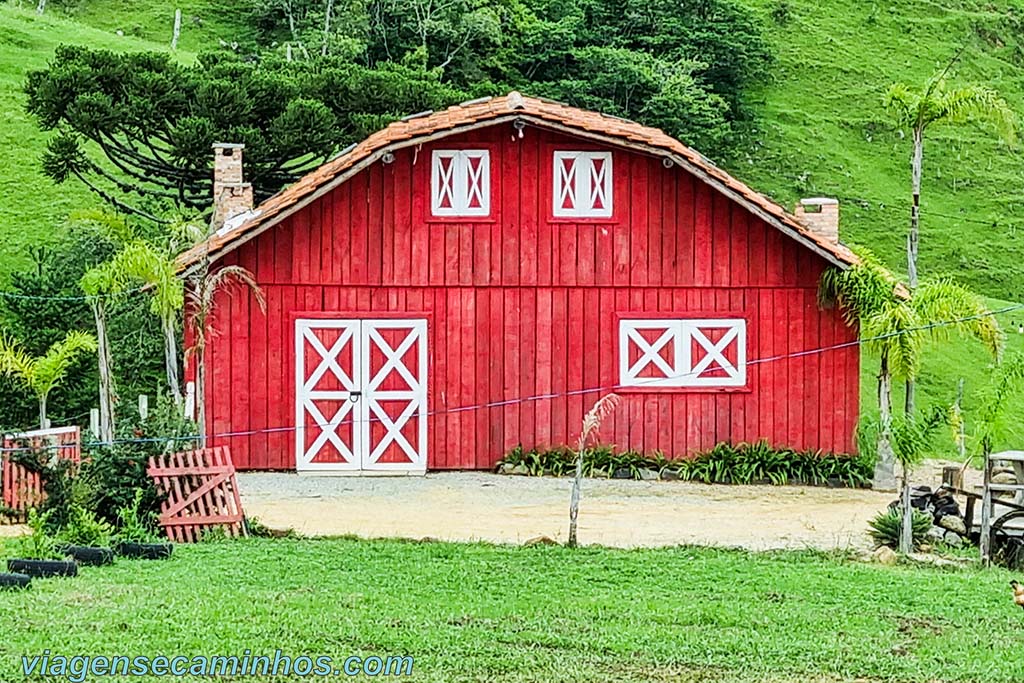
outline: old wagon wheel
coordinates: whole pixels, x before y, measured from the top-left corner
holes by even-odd
[[[992,562],[1010,569],[1024,569],[1024,511],[1016,510],[1000,516],[992,525],[991,536]]]

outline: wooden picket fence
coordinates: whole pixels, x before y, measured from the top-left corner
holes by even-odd
[[[150,457],[147,472],[154,480],[158,491],[165,497],[159,520],[169,539],[178,543],[201,541],[205,531],[215,528],[222,528],[228,536],[247,535],[234,467],[228,447],[223,446]]]
[[[77,463],[81,461],[81,432],[78,426],[36,430],[3,436],[3,448],[0,452],[0,504],[3,508],[0,515],[0,524],[12,524],[25,522],[28,510],[41,504],[45,498],[44,484],[38,472],[34,472],[10,459],[11,450],[29,449],[52,453],[56,456]]]

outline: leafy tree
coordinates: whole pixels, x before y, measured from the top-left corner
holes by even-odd
[[[13,376],[34,394],[38,402],[38,412],[40,429],[48,428],[47,401],[51,392],[65,377],[77,356],[83,352],[94,352],[96,348],[96,340],[89,334],[77,331],[69,331],[63,339],[51,345],[45,354],[34,357],[25,350],[22,345],[7,334],[0,334],[0,371]]]
[[[1005,141],[1012,142],[1015,137],[1015,116],[1005,101],[992,90],[982,86],[968,86],[956,89],[948,88],[944,78],[952,63],[944,71],[928,80],[922,89],[916,90],[902,83],[893,84],[886,93],[885,103],[898,125],[910,127],[912,139],[911,172],[911,210],[910,225],[906,242],[908,283],[911,289],[917,288],[919,279],[918,264],[921,183],[925,134],[931,126],[943,124],[961,124],[972,120],[990,122]],[[908,415],[914,413],[915,383],[910,377],[906,382],[905,411]]]
[[[45,173],[57,183],[76,178],[117,208],[159,221],[168,206],[205,211],[211,196],[210,149],[215,140],[245,143],[248,177],[261,201],[349,144],[403,115],[429,109],[437,110],[473,97],[502,94],[514,89],[654,125],[711,155],[725,154],[736,122],[743,119],[744,88],[764,74],[770,55],[756,19],[735,0],[371,0],[248,0],[247,7],[264,51],[245,55],[228,52],[201,55],[193,66],[181,65],[166,53],[119,54],[77,46],[61,46],[47,68],[28,74],[26,107],[43,130],[54,132],[42,160]],[[273,47],[279,40],[288,44],[284,54]]]
[[[47,69],[30,72],[26,86],[27,108],[44,130],[55,132],[43,157],[43,171],[58,184],[74,177],[121,210],[159,222],[164,209],[170,206],[206,210],[212,194],[211,145],[220,140],[246,144],[247,177],[260,201],[329,157],[338,148],[366,136],[368,123],[389,120],[413,111],[446,106],[464,96],[439,80],[439,74],[389,63],[372,69],[340,58],[319,58],[314,62],[288,62],[270,54],[248,59],[229,53],[201,55],[193,66],[183,66],[165,53],[118,53],[75,46],[61,46]]]

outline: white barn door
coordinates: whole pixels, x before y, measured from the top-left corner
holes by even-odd
[[[299,319],[295,327],[296,374],[296,468],[300,471],[328,473],[364,472],[421,473],[426,470],[426,320],[372,319],[361,320]]]

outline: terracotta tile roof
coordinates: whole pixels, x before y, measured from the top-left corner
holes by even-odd
[[[211,238],[178,256],[179,270],[185,270],[207,254],[216,259],[264,229],[268,228],[379,158],[387,151],[507,120],[520,119],[527,123],[630,147],[639,147],[649,152],[664,154],[768,222],[840,267],[856,263],[858,259],[847,247],[814,234],[785,209],[720,169],[702,155],[659,130],[630,121],[512,92],[506,96],[472,101],[437,112],[424,112],[393,123],[350,148],[263,203],[250,213],[235,219]]]

